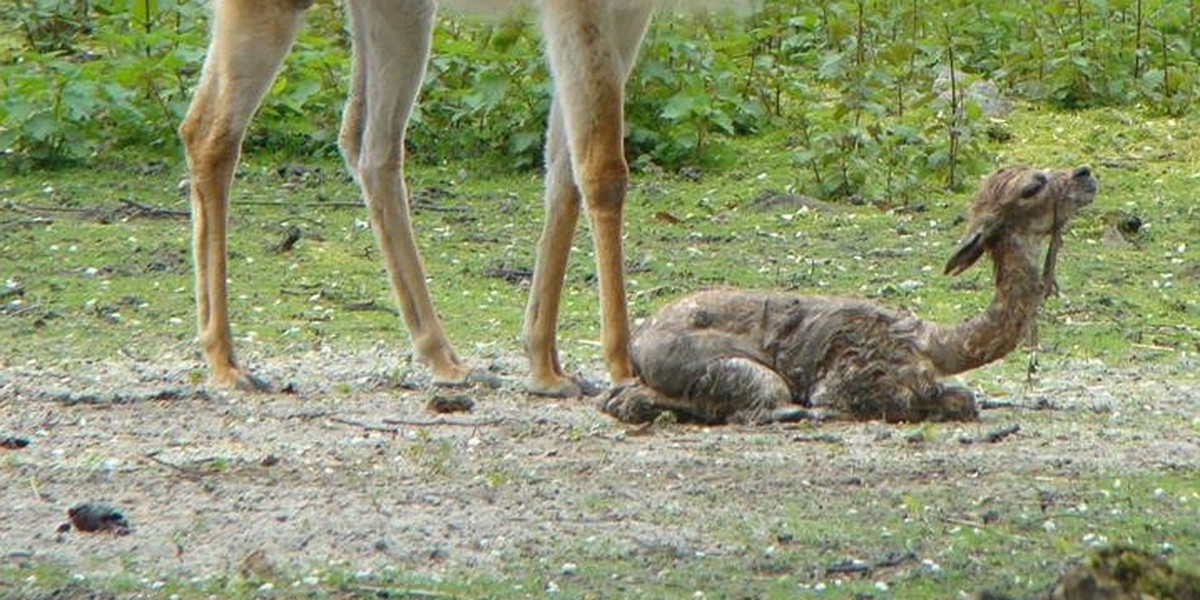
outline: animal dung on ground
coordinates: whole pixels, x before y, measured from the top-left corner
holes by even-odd
[[[474,406],[474,400],[468,396],[463,394],[455,394],[449,396],[437,395],[433,396],[427,404],[427,409],[432,412],[441,414],[459,412],[470,412]]]
[[[22,436],[12,435],[0,435],[0,448],[12,450],[17,450],[22,449],[28,446],[30,442],[28,438]]]
[[[83,532],[107,532],[117,535],[126,535],[132,532],[132,528],[124,515],[114,507],[106,503],[90,502],[84,502],[71,507],[67,512],[69,521],[58,528],[60,532],[68,531],[72,526],[77,530]]]

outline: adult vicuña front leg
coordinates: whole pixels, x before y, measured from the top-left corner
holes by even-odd
[[[621,244],[622,212],[628,176],[623,147],[623,89],[651,13],[647,2],[614,8],[609,3],[580,0],[555,0],[544,3],[544,24],[547,47],[555,83],[555,102],[547,151],[547,218],[541,238],[524,331],[531,367],[531,388],[534,392],[558,395],[576,395],[580,389],[559,367],[554,331],[566,262],[581,197],[586,207],[593,234],[602,313],[602,346],[610,377],[616,383],[633,377],[628,352],[629,326],[624,288],[623,254]],[[569,173],[562,153],[569,155]]]
[[[407,192],[403,176],[404,132],[421,84],[430,47],[430,38],[435,6],[428,0],[353,0],[349,3],[355,47],[350,96],[344,116],[340,139],[346,160],[361,188],[369,211],[372,228],[389,274],[389,280],[420,360],[428,365],[437,383],[462,383],[471,371],[454,353],[433,307],[410,219]]]
[[[213,384],[246,389],[264,389],[266,385],[238,365],[233,352],[227,305],[226,272],[226,225],[229,192],[243,137],[251,117],[261,102],[293,40],[310,0],[261,2],[257,0],[217,0],[214,7],[212,39],[197,90],[179,132],[185,148],[190,175],[198,333]]]

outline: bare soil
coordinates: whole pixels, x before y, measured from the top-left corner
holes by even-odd
[[[1063,362],[1032,384],[985,371],[974,375],[991,389],[993,404],[1012,405],[983,411],[981,423],[901,426],[873,422],[711,427],[666,423],[635,429],[600,414],[593,399],[561,401],[533,398],[520,391],[521,362],[513,357],[495,358],[493,368],[507,379],[502,388],[464,390],[476,402],[470,412],[437,414],[425,408],[432,395],[457,393],[426,387],[420,370],[405,370],[406,356],[388,351],[345,352],[326,350],[288,358],[247,362],[284,391],[262,394],[213,391],[195,384],[197,362],[169,354],[152,364],[130,361],[48,366],[0,364],[0,435],[27,437],[28,447],[0,450],[0,547],[10,560],[48,560],[85,575],[204,579],[232,573],[267,576],[275,570],[340,565],[352,572],[396,568],[436,577],[465,572],[502,576],[518,561],[548,561],[547,573],[568,576],[590,557],[720,557],[792,541],[781,529],[845,509],[856,498],[898,497],[922,488],[946,491],[940,514],[947,523],[985,523],[987,510],[1008,518],[1053,501],[1044,489],[1058,486],[1069,497],[1072,478],[1159,472],[1195,473],[1200,446],[1196,433],[1200,388],[1187,365],[1114,369],[1095,362]],[[122,511],[134,530],[126,536],[57,531],[69,507],[84,501],[108,502]],[[839,547],[826,564],[792,567],[822,579],[846,550]],[[785,501],[811,507],[805,514],[779,515]]]

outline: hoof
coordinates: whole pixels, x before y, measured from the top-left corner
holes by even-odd
[[[625,423],[636,424],[642,424],[654,421],[663,411],[656,403],[657,394],[639,384],[617,386],[611,390],[601,406],[602,411]]]
[[[435,387],[482,387],[488,389],[497,389],[503,386],[504,381],[502,377],[482,368],[475,368],[462,372],[456,372],[450,375],[434,375],[432,382]]]
[[[238,380],[237,388],[242,391],[246,391],[264,393],[269,393],[273,391],[272,386],[265,380],[251,373],[244,373]]]
[[[974,393],[966,388],[955,386],[945,387],[940,397],[942,408],[939,415],[941,421],[977,421],[979,417],[979,404]]]
[[[211,385],[222,388],[255,393],[269,393],[273,391],[271,385],[265,380],[241,368],[230,368],[219,374],[215,371],[210,377]]]
[[[599,393],[600,389],[597,385],[581,377],[573,377],[565,375],[561,375],[545,381],[539,381],[531,379],[526,390],[532,395],[551,398],[574,398],[586,396],[593,396]]]
[[[539,384],[531,381],[527,391],[532,395],[551,398],[568,398],[591,397],[599,395],[605,389],[603,385],[579,375],[575,377],[566,377],[549,384]]]

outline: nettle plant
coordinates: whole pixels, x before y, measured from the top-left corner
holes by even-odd
[[[193,23],[202,17],[202,7],[182,1],[171,11],[147,11],[148,3],[144,0],[132,4],[58,0],[19,0],[0,10],[0,18],[18,25],[22,46],[0,51],[0,151],[21,162],[30,161],[43,165],[56,165],[79,160],[112,147],[130,143],[159,144],[171,143],[173,124],[185,108],[192,76],[201,53],[204,32]]]
[[[543,130],[550,103],[550,79],[546,65],[540,58],[539,39],[529,14],[513,14],[501,22],[441,18],[434,37],[435,49],[430,59],[421,100],[415,108],[408,136],[412,158],[420,162],[438,163],[468,156],[505,157],[508,166],[527,169],[540,165],[543,144]]]
[[[667,170],[726,161],[728,138],[763,131],[787,130],[798,186],[814,196],[896,204],[907,202],[932,186],[955,188],[985,169],[988,123],[967,87],[975,81],[990,80],[1004,93],[1066,109],[1135,103],[1162,114],[1181,115],[1193,109],[1200,86],[1200,0],[1177,2],[1162,0],[984,0],[966,4],[950,0],[842,0],[820,3],[782,0],[763,3],[754,15],[660,15],[648,35],[631,80],[626,113],[628,152],[634,168],[656,165]],[[0,156],[7,164],[53,166],[78,162],[118,146],[175,146],[175,127],[182,117],[203,57],[208,15],[203,3],[192,0],[16,0],[0,5],[0,20],[15,26],[0,48]],[[539,168],[550,96],[537,27],[528,13],[495,20],[444,17],[438,24],[425,89],[408,135],[412,158],[432,164],[467,158],[498,169]],[[342,4],[318,2],[246,141],[249,148],[334,156],[349,63]]]
[[[764,14],[753,31],[763,45],[775,51],[757,59],[757,91],[772,98],[771,105],[792,128],[795,166],[808,174],[805,186],[815,196],[887,203],[906,203],[926,187],[935,185],[958,189],[968,174],[979,171],[986,157],[982,140],[985,125],[977,105],[964,94],[966,76],[956,49],[959,42],[950,24],[940,30],[926,30],[929,17],[919,2],[901,4],[861,1],[773,8],[774,14]]]
[[[0,51],[0,153],[14,165],[58,166],[75,163],[119,146],[170,146],[174,152],[176,125],[182,120],[203,59],[209,15],[203,3],[186,0],[21,0],[0,9],[0,19],[19,24],[21,44]],[[344,94],[340,89],[345,60],[336,55],[340,35],[324,35],[320,28],[334,22],[336,7],[325,5],[315,11],[329,14],[317,19],[291,59],[289,70],[277,80],[261,121],[247,142],[253,146],[297,146],[332,149],[337,113]]]

